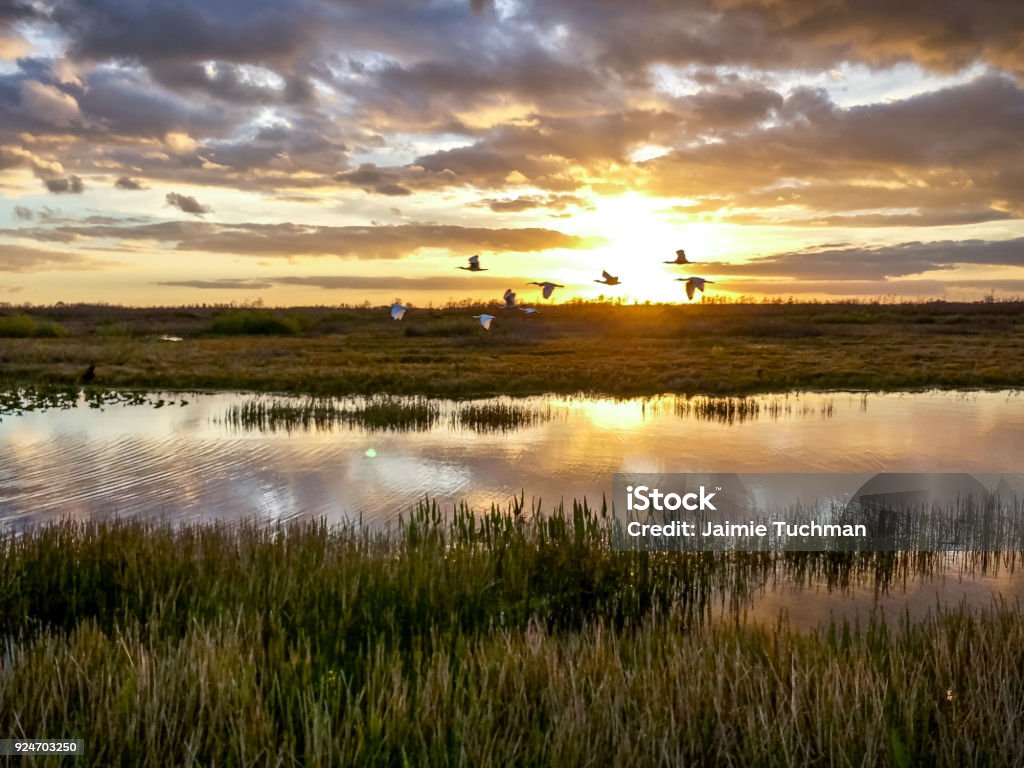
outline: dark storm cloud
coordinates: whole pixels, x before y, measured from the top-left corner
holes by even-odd
[[[120,176],[115,182],[114,186],[119,189],[124,190],[136,191],[144,189],[143,184],[137,180],[127,176]]]
[[[208,206],[200,204],[196,198],[172,192],[166,195],[166,202],[171,205],[186,213],[198,216],[211,212],[211,210]]]
[[[79,194],[83,193],[85,188],[84,183],[80,177],[72,174],[66,177],[52,178],[43,179],[43,183],[48,191],[55,194]]]
[[[914,275],[966,265],[1008,267],[1024,267],[1024,237],[1005,240],[981,240],[975,239],[956,241],[912,242],[871,248],[854,246],[811,249],[776,254],[741,264],[709,263],[704,267],[708,272],[721,275],[783,277],[801,281],[827,280],[838,281],[867,281]]]

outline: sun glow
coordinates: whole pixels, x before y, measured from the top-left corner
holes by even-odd
[[[683,287],[674,278],[694,275],[715,278],[696,267],[673,266],[662,262],[674,259],[676,250],[682,248],[694,262],[717,260],[725,234],[714,223],[693,221],[680,226],[661,211],[666,207],[663,199],[656,200],[636,193],[628,193],[619,197],[598,199],[594,210],[577,219],[590,230],[604,238],[606,243],[594,249],[587,258],[595,267],[595,279],[603,268],[622,279],[622,286],[608,287],[592,282],[579,293],[584,297],[591,298],[601,295],[623,298],[627,301],[686,301]]]

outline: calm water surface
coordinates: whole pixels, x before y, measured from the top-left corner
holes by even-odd
[[[321,429],[263,429],[228,419],[231,408],[255,400],[243,393],[171,395],[163,408],[125,404],[8,414],[0,419],[0,523],[17,526],[67,516],[84,518],[114,515],[191,521],[258,517],[270,521],[297,518],[360,519],[372,525],[392,521],[427,494],[447,505],[463,500],[480,509],[522,493],[550,504],[583,496],[598,503],[610,490],[612,472],[772,471],[787,472],[1024,472],[1024,400],[1019,392],[869,394],[827,393],[776,395],[733,401],[665,397],[628,400],[550,397],[490,400],[541,414],[533,424],[504,431],[465,427],[454,417],[465,404],[449,401],[434,402],[440,417],[427,429],[389,431],[338,422]],[[1024,596],[1024,577],[1015,569],[961,579],[954,564],[934,578],[915,582],[898,595],[849,594],[856,599],[837,602],[835,594],[818,590],[773,588],[757,598],[753,616],[774,617],[783,609],[799,624],[831,612],[858,610],[867,602],[901,612],[909,602],[927,608],[936,599],[987,602],[993,595]],[[254,398],[258,401],[287,402],[280,398]]]

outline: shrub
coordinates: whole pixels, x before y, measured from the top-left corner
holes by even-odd
[[[293,335],[303,331],[302,324],[298,318],[278,315],[265,311],[236,311],[217,316],[211,325],[210,332],[216,335]]]
[[[66,335],[66,331],[57,323],[47,320],[38,320],[26,314],[17,314],[0,318],[0,338],[52,338]]]

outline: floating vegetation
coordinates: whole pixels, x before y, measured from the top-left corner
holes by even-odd
[[[377,396],[364,398],[271,398],[257,397],[228,407],[221,423],[238,429],[263,431],[330,430],[339,425],[363,428],[372,431],[425,431],[441,425],[481,432],[504,432],[540,424],[552,420],[552,409],[519,405],[510,399],[481,402],[455,402],[416,397]]]
[[[0,391],[0,417],[7,415],[18,415],[29,412],[53,410],[66,410],[85,405],[92,409],[100,409],[114,405],[143,405],[159,408],[173,404],[184,406],[189,403],[186,399],[179,397],[173,398],[142,392],[119,390],[70,387],[41,387],[37,388],[26,388]]]
[[[0,415],[16,415],[27,412],[55,409],[68,409],[76,407],[79,403],[81,392],[76,388],[26,388],[0,391]]]

